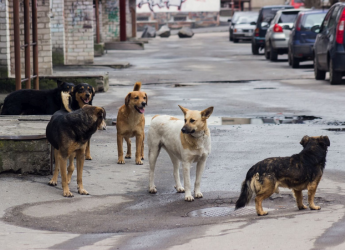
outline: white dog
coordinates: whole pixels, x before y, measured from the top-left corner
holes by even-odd
[[[149,160],[150,168],[150,175],[149,192],[153,194],[157,192],[154,182],[154,172],[157,158],[162,147],[167,151],[172,161],[174,169],[175,187],[177,192],[181,193],[185,192],[185,201],[193,201],[194,199],[191,192],[190,177],[190,170],[192,162],[197,162],[196,173],[196,177],[194,189],[195,198],[202,198],[203,196],[200,190],[200,185],[202,174],[204,170],[207,157],[211,151],[211,141],[210,132],[207,125],[207,120],[213,112],[213,107],[210,107],[202,111],[194,111],[186,109],[179,105],[179,106],[184,114],[185,122],[174,117],[163,115],[162,116],[158,115],[153,117],[148,134]],[[182,162],[183,174],[185,190],[180,182],[179,169],[180,162]]]

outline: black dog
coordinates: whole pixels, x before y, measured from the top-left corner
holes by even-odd
[[[236,203],[236,209],[243,207],[248,204],[253,194],[256,193],[255,201],[256,209],[258,216],[267,215],[267,212],[262,210],[262,201],[270,196],[275,192],[279,192],[279,187],[291,188],[296,199],[297,206],[300,210],[308,208],[303,203],[302,190],[307,189],[308,193],[309,208],[313,210],[319,210],[321,207],[314,205],[314,198],[317,187],[322,177],[326,162],[327,149],[330,144],[329,138],[325,136],[314,137],[304,136],[300,143],[304,148],[299,154],[295,154],[290,157],[281,157],[269,158],[259,162],[250,168],[247,173],[246,178],[243,183],[240,196]]]
[[[71,93],[72,97],[72,109],[75,110],[76,110],[83,107],[85,105],[92,105],[92,102],[95,95],[95,89],[90,85],[85,83],[81,83],[77,85],[74,88],[73,92]]]
[[[78,193],[85,195],[89,193],[83,188],[82,178],[82,174],[84,163],[84,155],[86,148],[88,142],[97,129],[105,129],[106,125],[105,121],[106,115],[106,111],[102,108],[88,105],[84,105],[82,108],[75,111],[71,111],[67,104],[69,98],[69,94],[62,93],[63,100],[67,100],[64,104],[63,108],[54,114],[47,126],[46,131],[46,135],[48,140],[55,149],[55,169],[53,179],[48,183],[51,185],[56,185],[59,169],[61,171],[63,194],[66,197],[72,197],[73,195],[70,191],[68,185],[74,169],[73,165],[68,168],[68,176],[66,172],[68,158],[73,161],[74,154],[76,154],[77,162],[77,175]],[[65,99],[64,95],[68,95]]]
[[[67,92],[72,93],[75,86],[73,83],[69,83],[65,82],[57,81],[57,88],[50,90],[38,90],[26,89],[15,91],[10,94],[5,98],[3,107],[0,115],[51,115],[58,111],[62,105],[61,92]]]

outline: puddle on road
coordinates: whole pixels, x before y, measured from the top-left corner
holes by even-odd
[[[238,216],[251,215],[256,214],[256,208],[252,206],[248,206],[243,208],[237,210],[236,211],[234,207],[219,207],[205,208],[197,210],[192,211],[187,214],[188,217],[211,217],[232,216]],[[264,208],[265,211],[272,211],[275,209],[270,209]]]
[[[345,132],[345,128],[327,128],[329,129],[324,129],[328,131],[341,132]]]
[[[229,117],[211,116],[208,120],[208,125],[242,125],[249,124],[253,125],[268,124],[304,124],[310,121],[317,119],[321,119],[320,117],[310,116],[290,116],[276,115],[278,116],[270,117],[263,117],[249,118]],[[150,125],[152,119],[154,115],[145,115],[145,125]],[[185,120],[183,115],[179,116],[173,116],[181,120]]]

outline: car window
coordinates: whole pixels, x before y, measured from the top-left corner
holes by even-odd
[[[278,10],[279,9],[263,9],[260,20],[260,22],[268,22],[273,19],[276,14]]]
[[[297,17],[298,13],[299,12],[283,12],[280,16],[278,22],[279,23],[294,23]]]
[[[329,29],[335,26],[336,22],[337,16],[340,6],[336,6],[333,11],[331,15],[327,26],[328,28]]]
[[[326,15],[323,21],[320,32],[324,30],[325,30],[328,25],[331,14],[332,14],[333,8],[329,10]]]
[[[316,14],[309,14],[305,15],[302,21],[301,27],[301,31],[310,31],[313,26],[317,25],[321,26],[321,22],[322,22],[324,17],[326,13],[320,13]]]
[[[236,23],[237,24],[250,24],[251,22],[255,22],[257,20],[257,16],[246,16],[244,17],[240,17]]]

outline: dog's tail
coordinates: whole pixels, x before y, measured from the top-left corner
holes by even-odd
[[[72,105],[72,99],[71,95],[67,92],[61,92],[61,94],[62,104],[61,109],[67,112],[72,112],[71,103]]]
[[[134,91],[140,91],[142,83],[141,85],[141,82],[136,82],[134,86],[133,92]]]
[[[243,181],[242,185],[241,192],[240,196],[237,201],[236,204],[235,210],[236,210],[243,207],[249,203],[252,197],[253,193],[253,191],[251,187],[251,180],[246,178],[247,179]]]

